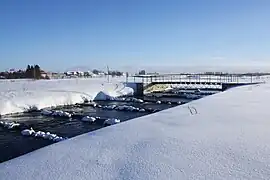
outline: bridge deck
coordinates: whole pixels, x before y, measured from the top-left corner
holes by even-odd
[[[232,87],[247,85],[260,83],[264,82],[264,79],[260,76],[249,75],[237,74],[225,74],[215,75],[195,74],[166,74],[162,75],[140,75],[131,77],[131,81],[144,84],[145,88],[158,84],[176,84],[189,86],[186,88],[201,88],[220,89],[225,90]],[[205,87],[206,86],[216,86],[214,87]],[[203,87],[199,87],[203,85],[205,86]]]
[[[261,76],[247,75],[225,74],[227,75],[213,75],[193,74],[174,74],[168,75],[170,74],[166,74],[164,75],[144,75],[132,76],[131,79],[129,77],[129,81],[147,83],[145,84],[154,83],[160,83],[158,84],[165,83],[215,83],[220,83],[218,84],[225,83],[231,83],[240,84],[247,83],[245,84],[263,82],[264,80]]]

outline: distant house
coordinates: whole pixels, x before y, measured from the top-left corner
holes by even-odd
[[[44,78],[48,77],[48,75],[45,71],[41,70],[40,69],[40,74],[42,78]]]
[[[66,74],[64,75],[69,76],[73,76],[77,74],[76,71],[69,71],[64,73]]]
[[[84,71],[84,76],[87,77],[93,77],[94,74],[90,71],[86,71],[85,73]]]
[[[12,73],[13,73],[17,70],[14,69],[11,69],[7,72]]]
[[[106,74],[103,72],[99,72],[98,75],[103,76]]]
[[[54,74],[58,74],[57,73],[51,72],[46,72],[47,75],[50,79],[53,78]]]
[[[73,78],[77,77],[80,77],[85,76],[86,72],[78,71],[68,71],[64,73],[66,76],[71,77],[75,77]]]
[[[80,71],[78,71],[77,70],[76,75],[80,77],[83,76],[84,76],[84,72]]]

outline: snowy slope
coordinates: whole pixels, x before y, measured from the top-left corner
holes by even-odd
[[[269,119],[270,113],[268,106],[270,99],[270,84],[262,84],[237,88],[198,100],[182,106],[177,107],[105,128],[58,143],[46,147],[7,162],[0,164],[0,179],[7,180],[21,179],[19,180],[40,179],[52,180],[61,179],[70,180],[95,179],[118,179],[140,180],[167,179],[210,179],[214,180],[221,179],[270,179],[270,123]]]
[[[109,95],[114,96],[130,93],[132,89],[128,88],[125,88],[121,81],[125,80],[122,78],[113,78],[109,84],[106,78],[90,78],[88,79],[71,79],[49,80],[41,80],[37,81],[29,80],[0,80],[0,114],[4,114],[17,112],[21,112],[30,107],[33,106],[41,108],[59,105],[79,103],[86,99],[93,99],[99,91],[103,91]]]

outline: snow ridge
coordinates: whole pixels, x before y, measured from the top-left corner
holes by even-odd
[[[97,78],[93,79],[89,78],[90,79],[76,79],[54,80],[38,80],[40,81],[25,80],[7,81],[1,80],[0,85],[0,114],[7,114],[27,111],[33,108],[37,109],[41,109],[47,107],[62,105],[67,105],[84,102],[86,100],[93,100],[97,94],[101,91],[109,97],[116,97],[122,95],[129,95],[133,94],[133,89],[124,86],[122,82],[123,78],[116,78],[111,80],[113,81],[109,83],[103,78]]]

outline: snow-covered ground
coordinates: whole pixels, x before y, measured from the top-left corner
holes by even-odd
[[[109,84],[106,78],[89,78],[87,79],[70,79],[48,80],[40,80],[36,81],[32,80],[0,80],[0,114],[5,114],[24,111],[32,107],[42,108],[46,107],[69,104],[73,104],[82,102],[86,99],[90,100],[94,99],[97,94],[101,91],[108,95],[113,96],[126,95],[124,94],[132,93],[132,89],[124,87],[122,81],[126,80],[123,78],[111,78]]]
[[[70,180],[93,179],[130,179],[152,180],[157,179],[206,179],[210,180],[225,179],[270,179],[270,123],[269,119],[270,113],[268,105],[270,100],[270,83],[236,88],[183,105],[146,116],[91,132],[38,150],[7,162],[0,164],[0,179],[11,180],[18,179],[22,180],[37,179],[55,180],[60,179]]]

